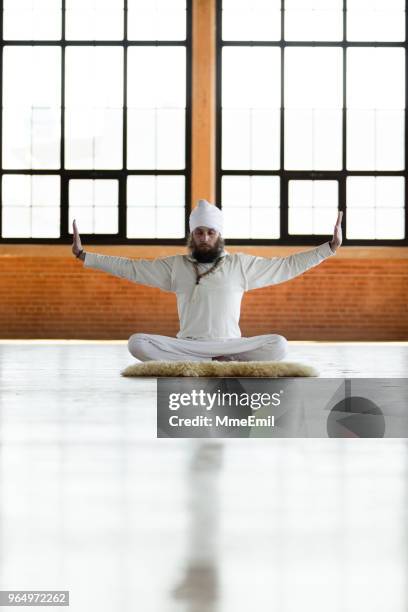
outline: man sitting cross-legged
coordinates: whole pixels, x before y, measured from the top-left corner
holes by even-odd
[[[150,260],[109,256],[83,251],[75,219],[73,223],[73,254],[84,262],[84,267],[98,269],[140,284],[156,287],[176,294],[180,329],[175,337],[154,334],[136,333],[129,338],[128,347],[131,354],[139,360],[192,361],[229,360],[248,361],[273,361],[283,359],[287,353],[287,339],[281,335],[272,333],[250,337],[242,337],[239,325],[241,303],[243,292],[284,282],[298,276],[333,255],[342,243],[341,219],[343,213],[339,211],[332,240],[310,250],[283,257],[265,258],[243,253],[229,253],[224,247],[222,210],[204,200],[200,200],[189,217],[190,234],[188,241],[188,254],[172,256]]]

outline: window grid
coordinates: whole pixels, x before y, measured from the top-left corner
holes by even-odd
[[[397,42],[347,41],[347,0],[343,0],[343,39],[339,41],[288,41],[284,39],[285,25],[285,0],[281,0],[281,39],[274,41],[223,40],[222,25],[222,0],[217,0],[217,91],[216,110],[217,114],[216,143],[216,185],[217,201],[222,209],[222,177],[227,176],[279,176],[281,180],[280,199],[281,212],[280,219],[280,239],[252,239],[242,238],[233,240],[234,244],[243,245],[247,244],[268,245],[278,244],[285,245],[315,245],[318,240],[322,241],[331,239],[332,235],[290,235],[288,231],[288,185],[290,180],[339,180],[339,210],[343,210],[343,245],[386,246],[408,246],[408,182],[407,159],[408,133],[408,56],[407,52],[408,20],[407,1],[405,5],[405,41]],[[224,47],[277,47],[281,49],[281,69],[280,140],[280,170],[223,170],[222,165],[222,51]],[[354,171],[346,169],[347,129],[346,85],[347,63],[347,48],[368,47],[403,48],[405,52],[405,116],[404,137],[405,167],[404,171]],[[296,171],[284,169],[284,148],[285,144],[284,117],[284,87],[285,49],[289,47],[334,47],[342,49],[343,61],[342,145],[342,169],[337,171],[312,171],[302,170]],[[395,239],[347,239],[346,179],[352,176],[401,176],[405,178],[405,238],[401,240]]]
[[[61,19],[62,23],[61,40],[3,40],[3,0],[0,0],[0,60],[1,74],[3,70],[3,51],[5,46],[53,46],[61,48],[61,128],[60,151],[61,169],[3,169],[2,149],[3,135],[3,112],[0,113],[0,204],[2,200],[2,175],[56,175],[61,177],[60,203],[61,207],[60,222],[60,238],[2,238],[2,217],[0,213],[0,243],[49,244],[72,244],[72,233],[68,229],[68,216],[69,206],[68,187],[70,179],[117,179],[119,186],[118,235],[106,234],[85,234],[79,229],[82,241],[88,244],[144,244],[148,245],[169,244],[185,244],[185,238],[126,238],[127,177],[132,175],[183,176],[185,180],[185,212],[184,219],[186,235],[188,231],[189,206],[191,189],[191,72],[192,52],[191,47],[192,17],[192,0],[186,0],[186,40],[127,40],[128,26],[128,0],[124,0],[124,40],[65,40],[65,18],[66,0],[61,0]],[[127,169],[127,63],[128,47],[148,46],[169,47],[180,46],[186,48],[186,99],[185,122],[185,168],[181,170],[171,169],[167,170],[149,169]],[[107,46],[122,47],[124,51],[123,74],[123,112],[122,141],[123,168],[119,170],[78,170],[65,168],[65,141],[64,137],[65,125],[65,52],[67,47],[92,46]],[[0,85],[0,109],[3,105],[3,91]]]

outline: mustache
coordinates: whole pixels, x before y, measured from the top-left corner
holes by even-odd
[[[194,256],[201,254],[202,256],[207,257],[211,256],[213,257],[219,255],[224,250],[225,246],[225,241],[223,236],[219,236],[217,242],[212,246],[207,243],[201,243],[195,244],[191,231],[187,238],[186,246],[187,246],[189,252]],[[201,248],[206,244],[207,248]]]
[[[205,244],[201,244],[196,245],[192,248],[191,253],[196,260],[203,263],[209,263],[214,261],[221,253],[223,249],[219,243],[212,246]]]

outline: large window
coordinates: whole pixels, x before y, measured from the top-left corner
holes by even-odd
[[[331,237],[338,208],[344,211],[344,244],[407,244],[407,169],[406,164],[407,120],[406,4],[403,0],[251,0],[218,0],[217,197],[226,216],[226,237],[243,244],[249,241],[261,244],[311,244]]]
[[[4,0],[1,27],[2,110],[1,123],[1,202],[0,241],[5,242],[70,242],[72,233],[72,220],[76,217],[81,235],[87,243],[183,243],[185,237],[190,185],[190,120],[191,0]]]

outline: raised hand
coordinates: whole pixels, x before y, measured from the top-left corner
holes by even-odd
[[[343,215],[343,211],[339,211],[336,223],[334,229],[333,237],[331,241],[330,242],[330,246],[333,251],[336,251],[338,247],[342,244],[342,229],[341,224]]]
[[[74,218],[73,223],[73,241],[72,250],[73,254],[77,257],[82,250],[82,246],[81,241],[76,223],[76,221]]]

